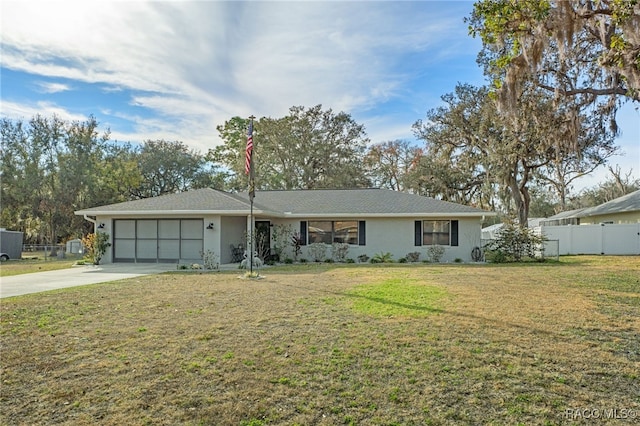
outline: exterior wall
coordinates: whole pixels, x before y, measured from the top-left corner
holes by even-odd
[[[106,251],[101,260],[100,264],[108,264],[113,263],[113,223],[111,217],[103,216],[96,216],[96,222],[95,227],[98,227],[99,225],[104,224],[104,228],[100,229],[94,229],[94,232],[108,233],[110,246]]]
[[[559,240],[559,255],[580,254],[628,255],[640,255],[640,223],[637,224],[623,224],[560,226],[541,226],[541,231],[549,240]]]
[[[422,218],[357,218],[366,222],[366,246],[351,245],[346,257],[357,260],[358,256],[364,254],[371,258],[377,254],[389,252],[395,261],[412,252],[419,252],[421,261],[427,259],[427,246],[414,246],[414,222]],[[205,215],[188,217],[195,219],[204,219],[203,250],[210,250],[220,256],[220,264],[231,263],[231,245],[246,244],[244,240],[248,221],[246,216],[232,216]],[[445,246],[445,253],[441,262],[452,262],[456,259],[460,259],[465,262],[471,262],[471,252],[473,248],[481,245],[481,225],[480,218],[453,218],[441,217],[442,220],[458,219],[458,246]],[[105,216],[96,217],[96,225],[104,224],[104,228],[96,231],[109,234],[109,240],[112,245],[107,251],[101,263],[113,263],[113,222],[114,218]],[[269,219],[274,226],[289,226],[292,232],[298,232],[300,228],[300,219]],[[293,258],[293,248],[287,241],[284,253],[284,258]],[[310,259],[308,246],[303,246],[300,258]],[[211,222],[214,230],[205,229]],[[159,217],[148,217],[148,219],[159,219]],[[123,216],[116,219],[128,219]],[[326,253],[330,257],[330,248]],[[139,220],[143,217],[134,217]],[[179,217],[184,219],[184,214]],[[272,246],[274,241],[272,237]]]
[[[222,264],[231,263],[232,255],[230,245],[238,246],[240,244],[246,245],[244,240],[247,229],[247,218],[244,216],[236,216],[230,217],[224,216],[220,218],[220,243],[219,250],[215,252],[220,254],[220,261]]]
[[[223,229],[221,225],[221,220],[220,216],[216,215],[206,215],[203,217],[204,221],[203,248],[204,253],[209,250],[216,254],[221,254],[221,234]],[[213,229],[206,229],[211,224],[213,224]]]
[[[351,245],[346,257],[357,260],[358,256],[364,254],[371,258],[377,254],[388,252],[392,254],[394,262],[410,253],[415,252],[420,252],[420,260],[427,260],[427,246],[414,246],[415,221],[421,218],[357,218],[366,221],[366,246]],[[445,246],[445,253],[441,262],[452,262],[458,258],[465,262],[471,262],[471,252],[473,248],[481,246],[481,223],[480,218],[466,218],[460,219],[443,217],[442,220],[454,219],[458,221],[459,246]],[[290,226],[293,232],[300,231],[300,219],[296,220],[277,220],[271,221],[276,225]],[[310,259],[308,246],[303,246],[300,258]],[[285,257],[293,258],[293,249],[288,245],[285,251]],[[330,249],[327,249],[327,256],[330,256]],[[319,218],[313,220],[324,220]]]
[[[629,212],[617,213],[605,215],[600,215],[580,218],[580,224],[585,225],[589,224],[594,225],[599,224],[605,222],[611,222],[614,224],[631,224],[640,223],[640,210],[635,212]]]

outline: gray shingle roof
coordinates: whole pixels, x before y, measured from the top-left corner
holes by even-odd
[[[298,216],[320,215],[324,214],[329,215],[343,214],[348,215],[361,215],[365,214],[382,215],[420,214],[424,213],[469,214],[486,214],[487,212],[476,208],[416,195],[381,189],[341,189],[337,190],[323,189],[316,190],[266,191],[256,193],[254,204],[266,207],[271,210],[287,213]],[[247,197],[246,193],[237,194],[243,198]]]
[[[493,213],[471,207],[421,196],[382,189],[356,189],[328,190],[317,190],[269,191],[257,191],[254,201],[254,210],[266,214],[292,216],[377,215],[381,216],[435,214],[471,216],[493,215]],[[247,193],[233,194],[206,188],[152,198],[138,200],[81,210],[75,213],[88,215],[129,212],[133,213],[154,212],[185,212],[194,211],[216,213],[249,212],[250,204]]]
[[[195,190],[149,198],[113,204],[81,210],[75,213],[84,214],[90,214],[98,212],[129,212],[190,211],[243,211],[249,208],[248,203],[228,193],[207,188]]]
[[[597,206],[586,209],[580,212],[580,216],[584,217],[600,215],[629,212],[640,211],[640,190],[638,190]]]
[[[549,217],[545,219],[551,220],[560,219],[565,219],[581,217],[583,215],[579,214],[586,208],[580,208],[578,209],[568,210]]]

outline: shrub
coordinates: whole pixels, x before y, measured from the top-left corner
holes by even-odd
[[[310,255],[315,262],[320,262],[327,258],[326,257],[327,246],[323,243],[313,243],[309,245],[309,247],[308,251]]]
[[[409,252],[411,253],[407,253],[407,254],[405,257],[407,261],[412,263],[420,261],[419,260],[420,256],[420,252]]]
[[[205,269],[210,270],[218,270],[220,265],[219,256],[209,249],[205,251],[201,251],[200,254],[203,260],[204,265]]]
[[[407,263],[408,261],[406,257],[401,257],[403,258],[398,259],[398,263]]]
[[[372,258],[371,259],[371,263],[392,263],[393,261],[393,256],[391,253],[387,252],[381,252],[377,254]]]
[[[510,221],[505,223],[499,232],[496,239],[492,240],[484,246],[486,259],[494,263],[511,262],[520,262],[526,259],[544,259],[544,247],[543,243],[547,239],[543,236],[537,235],[529,228],[523,228],[517,225],[514,222]]]
[[[488,262],[495,263],[503,263],[507,262],[507,257],[505,253],[501,250],[487,250],[485,257]]]
[[[427,257],[429,261],[435,263],[439,263],[441,260],[445,252],[445,248],[443,246],[437,245],[432,245],[427,248]]]
[[[358,262],[365,263],[369,261],[369,256],[365,254],[362,254],[357,257],[358,261]]]
[[[345,243],[333,243],[331,247],[332,257],[332,259],[336,261],[337,262],[344,262],[348,251],[349,249],[349,245]]]
[[[286,258],[284,261],[285,264],[293,264],[293,259],[290,258]]]
[[[278,224],[273,226],[273,229],[271,235],[271,240],[274,252],[273,257],[278,260],[283,258],[283,256],[288,240],[291,240],[291,236],[294,235],[291,225],[282,225]]]
[[[86,249],[86,255],[91,262],[95,265],[99,264],[101,259],[106,252],[107,248],[112,245],[108,242],[109,238],[109,235],[105,233],[99,232],[95,233],[88,234],[82,239],[82,243]]]

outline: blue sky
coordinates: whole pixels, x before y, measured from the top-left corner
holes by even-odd
[[[54,113],[67,120],[82,120],[92,113],[105,131],[109,127],[112,140],[139,142],[158,139],[182,141],[203,153],[221,142],[215,127],[234,116],[283,117],[291,106],[322,106],[347,113],[365,127],[372,143],[398,139],[415,140],[410,126],[425,115],[426,111],[440,105],[440,96],[453,90],[458,81],[478,85],[486,83],[475,61],[481,42],[469,36],[463,19],[471,13],[472,1],[365,1],[229,2],[207,1],[61,1],[3,0],[0,6],[2,42],[0,111],[3,117],[28,120],[36,114],[48,116]],[[640,113],[629,104],[619,114],[621,133],[618,143],[624,153],[611,161],[640,176]],[[604,169],[577,184],[581,187],[595,184],[606,176]]]

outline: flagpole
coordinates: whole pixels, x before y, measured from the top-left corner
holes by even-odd
[[[247,156],[246,161],[248,161],[249,186],[250,212],[250,232],[249,236],[250,240],[250,248],[248,257],[250,265],[250,277],[253,277],[253,262],[254,258],[253,253],[254,238],[253,209],[253,205],[255,194],[254,170],[253,153],[253,123],[255,116],[249,116],[250,121],[247,138]]]

